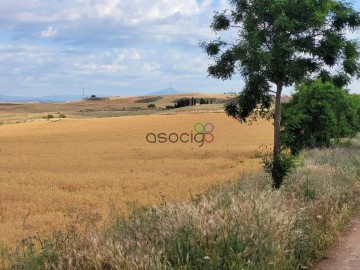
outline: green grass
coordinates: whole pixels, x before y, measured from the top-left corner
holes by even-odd
[[[244,176],[236,182],[214,188],[205,194],[194,196],[192,201],[173,204],[164,203],[158,206],[134,208],[129,216],[115,215],[112,222],[105,231],[92,232],[84,235],[71,228],[66,232],[57,232],[47,237],[35,237],[22,241],[15,251],[2,253],[2,264],[4,268],[21,269],[246,269],[257,270],[306,269],[322,258],[325,250],[332,245],[355,212],[356,206],[355,196],[359,189],[360,146],[358,138],[352,142],[352,147],[340,147],[302,152],[304,163],[292,173],[280,190],[272,190],[270,177],[263,173]]]

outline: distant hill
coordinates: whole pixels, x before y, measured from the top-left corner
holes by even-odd
[[[165,89],[160,91],[154,92],[152,92],[145,95],[148,96],[155,96],[166,95],[181,94],[185,94],[190,92],[184,91],[180,91],[175,89],[171,87],[172,88]]]
[[[65,102],[72,101],[81,100],[84,98],[80,95],[56,95],[39,97],[19,96],[14,96],[0,95],[0,102],[40,102],[44,103],[57,102]],[[180,91],[173,88],[169,88],[156,92],[154,92],[146,94],[145,96],[155,96],[166,95],[183,94],[190,93],[185,91]],[[98,96],[101,97],[105,97],[103,96]]]
[[[12,96],[0,95],[0,102],[61,102],[68,101],[81,100],[83,96],[60,95],[48,96],[41,97],[37,97],[17,96]]]

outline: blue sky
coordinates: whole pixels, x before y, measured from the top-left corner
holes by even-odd
[[[240,77],[235,77],[230,83],[208,77],[206,70],[210,62],[198,45],[199,41],[207,41],[214,37],[209,28],[214,10],[221,10],[227,7],[228,0],[71,0],[22,0],[18,1],[0,0],[0,94],[31,96],[62,95],[81,95],[83,86],[87,94],[108,95],[139,95],[167,88],[171,86],[179,90],[217,93],[242,90],[243,83]],[[351,91],[360,93],[360,82],[354,82],[350,87]],[[358,39],[360,33],[348,35]],[[360,11],[360,4],[358,0],[355,7]]]

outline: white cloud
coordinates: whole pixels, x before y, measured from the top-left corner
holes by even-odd
[[[137,50],[133,50],[131,58],[134,60],[141,60],[142,58],[142,57],[141,53]]]
[[[31,0],[23,2],[0,0],[0,25],[6,29],[12,29],[14,33],[24,38],[30,38],[39,32],[39,27],[43,28],[40,33],[42,37],[53,37],[57,36],[57,40],[79,42],[85,42],[100,41],[106,44],[108,40],[123,40],[127,42],[150,41],[154,38],[161,41],[166,40],[171,43],[177,39],[173,37],[177,35],[188,36],[182,39],[193,45],[195,39],[209,33],[208,25],[198,24],[213,13],[211,5],[215,0],[155,0],[151,1],[145,0],[65,0],[59,1]]]
[[[55,29],[51,26],[50,26],[47,28],[48,29],[41,32],[41,37],[48,38],[55,37],[57,35],[58,31],[59,30]]]
[[[28,92],[42,89],[44,95],[49,94],[49,89],[63,93],[73,93],[77,86],[85,82],[94,89],[107,89],[106,95],[111,93],[115,95],[130,94],[137,89],[142,89],[146,92],[166,88],[171,84],[178,88],[191,91],[194,86],[204,89],[216,87],[214,81],[210,82],[206,77],[207,57],[194,51],[182,52],[172,48],[159,51],[155,49],[123,48],[102,49],[82,52],[78,50],[71,49],[65,50],[55,47],[49,48],[45,45],[21,46],[0,46],[0,79],[3,89],[9,87],[18,89],[20,95]],[[129,88],[129,92],[119,92],[119,87]]]
[[[146,72],[150,72],[158,70],[161,67],[158,64],[154,63],[144,63],[142,67],[142,70]]]
[[[229,0],[71,0],[38,0],[16,1],[0,0],[0,80],[3,93],[17,91],[20,95],[24,91],[47,95],[49,90],[61,93],[70,93],[81,85],[88,84],[94,90],[107,89],[103,94],[132,94],[132,92],[140,94],[169,87],[170,83],[180,90],[209,90],[222,92],[231,89],[239,91],[242,84],[241,79],[237,77],[231,82],[224,82],[207,77],[207,67],[210,62],[198,45],[199,41],[208,40],[214,37],[209,27],[214,9],[221,10],[229,7]],[[142,88],[144,92],[135,92]]]

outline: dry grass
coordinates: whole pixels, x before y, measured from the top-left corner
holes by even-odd
[[[68,119],[0,126],[0,242],[11,245],[21,238],[39,232],[49,232],[55,229],[64,229],[67,224],[87,220],[100,225],[107,220],[110,206],[126,211],[128,203],[136,201],[140,204],[150,204],[159,203],[163,198],[167,201],[189,198],[189,189],[194,196],[213,185],[233,179],[246,172],[251,172],[260,168],[258,160],[253,159],[255,148],[264,143],[269,145],[272,141],[272,123],[262,121],[252,126],[238,124],[221,113],[158,115],[116,118],[72,120]],[[195,144],[150,144],[145,141],[146,134],[150,132],[190,132],[195,122],[212,122],[215,126],[215,143],[201,147]]]
[[[311,269],[313,263],[322,258],[324,250],[335,241],[344,225],[348,222],[354,212],[355,206],[354,194],[359,190],[360,165],[359,144],[349,147],[307,151],[303,153],[303,162],[292,174],[280,190],[272,190],[270,178],[262,172],[241,178],[238,182],[219,186],[201,196],[195,197],[191,202],[169,203],[147,208],[136,208],[127,216],[113,216],[107,230],[83,234],[75,229],[63,233],[59,232],[47,237],[37,237],[25,240],[16,251],[9,254],[3,253],[3,266],[15,269],[162,269],[223,269],[280,270]]]

